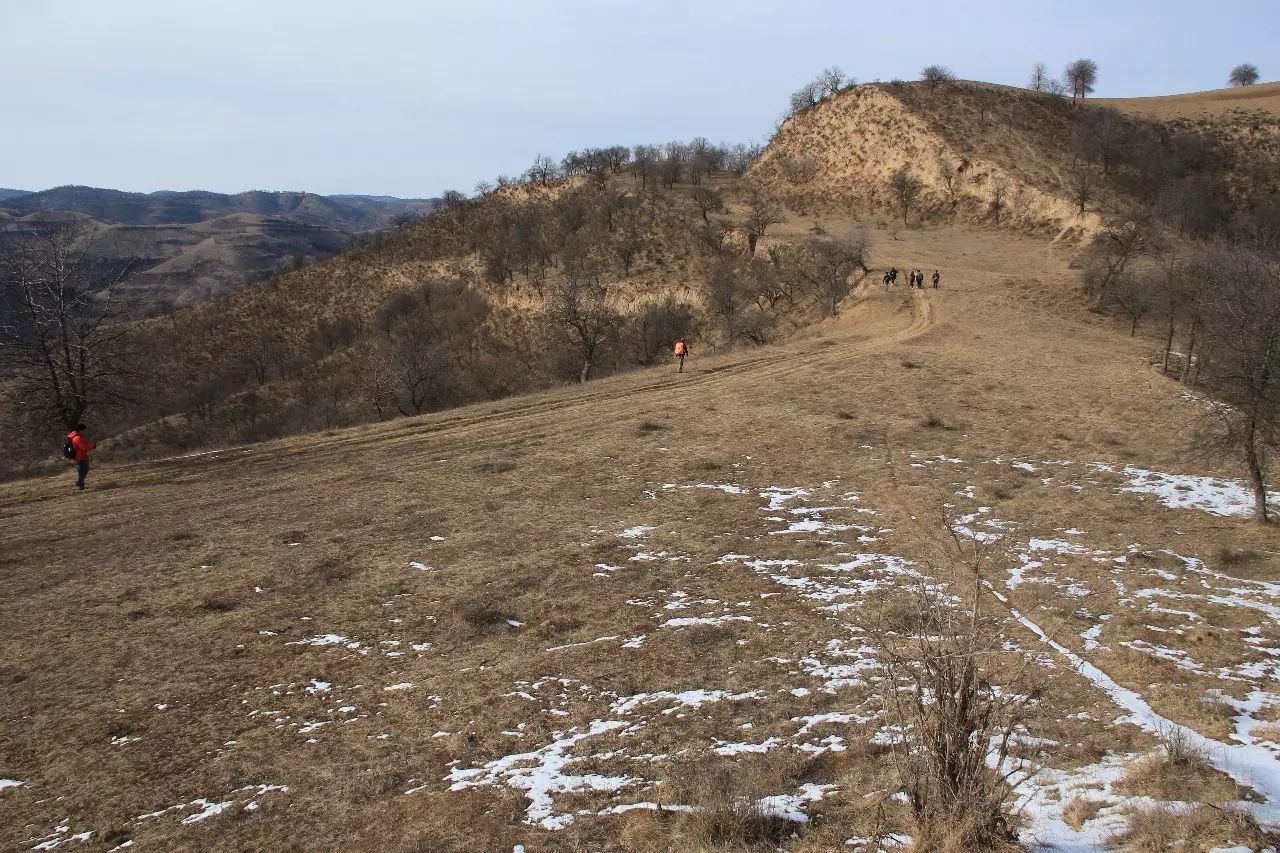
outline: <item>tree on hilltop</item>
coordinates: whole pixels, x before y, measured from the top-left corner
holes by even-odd
[[[1253,85],[1259,80],[1259,72],[1257,67],[1251,63],[1243,63],[1233,68],[1229,76],[1229,84],[1236,87]]]
[[[830,66],[819,73],[816,82],[822,97],[828,97],[839,93],[849,81],[843,71],[837,66]]]
[[[1097,81],[1098,67],[1095,61],[1085,58],[1081,58],[1069,64],[1065,69],[1064,76],[1066,82],[1072,93],[1073,99],[1081,100],[1094,91],[1094,86]]]
[[[946,84],[954,82],[956,78],[954,73],[947,67],[942,65],[933,64],[925,67],[921,73],[922,80],[928,84],[931,92],[935,90],[939,85]]]
[[[1028,87],[1031,90],[1037,92],[1048,92],[1050,87],[1050,78],[1047,71],[1047,66],[1042,62],[1037,62],[1033,67]]]
[[[558,165],[550,156],[543,154],[538,154],[526,174],[527,178],[532,182],[536,182],[545,185],[551,180],[558,176]]]

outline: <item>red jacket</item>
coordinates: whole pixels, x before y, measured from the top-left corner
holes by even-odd
[[[82,462],[87,461],[88,453],[96,448],[96,443],[86,441],[81,433],[77,430],[73,430],[66,435],[75,450],[74,460],[78,462]]]

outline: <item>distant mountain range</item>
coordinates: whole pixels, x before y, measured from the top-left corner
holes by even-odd
[[[64,186],[35,192],[0,188],[0,206],[16,216],[36,212],[77,212],[100,220],[130,225],[191,224],[234,213],[248,213],[289,218],[298,221],[350,231],[384,228],[397,214],[429,212],[436,203],[430,199],[404,199],[387,196],[348,195],[326,196],[302,192],[252,191],[234,194],[224,194],[206,191],[160,191],[147,194],[80,186]]]
[[[435,199],[403,199],[391,196],[347,195],[324,196],[305,192],[250,191],[231,195],[205,191],[164,191],[140,193],[80,186],[65,186],[39,191],[0,188],[0,230],[38,228],[42,222],[72,218],[82,219],[102,251],[141,258],[143,269],[135,278],[135,287],[150,313],[226,294],[272,271],[282,263],[326,256],[349,247],[355,234],[389,228],[398,218],[426,214],[436,207]]]

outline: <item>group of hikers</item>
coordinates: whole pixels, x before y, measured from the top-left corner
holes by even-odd
[[[925,274],[919,268],[909,271],[909,287],[925,289]],[[896,267],[891,267],[884,275],[882,280],[886,289],[896,284],[899,272]],[[933,289],[939,288],[941,276],[939,270],[935,269],[931,277]]]

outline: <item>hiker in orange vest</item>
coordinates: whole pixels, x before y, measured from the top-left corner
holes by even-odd
[[[76,488],[83,491],[85,487],[85,481],[90,467],[88,459],[88,453],[96,448],[96,443],[87,441],[84,436],[86,428],[85,424],[81,423],[68,432],[66,444],[64,448],[64,455],[75,461],[77,470]]]
[[[685,360],[689,353],[689,349],[685,339],[681,337],[676,342],[674,346],[674,353],[679,363],[678,373],[682,373]]]

